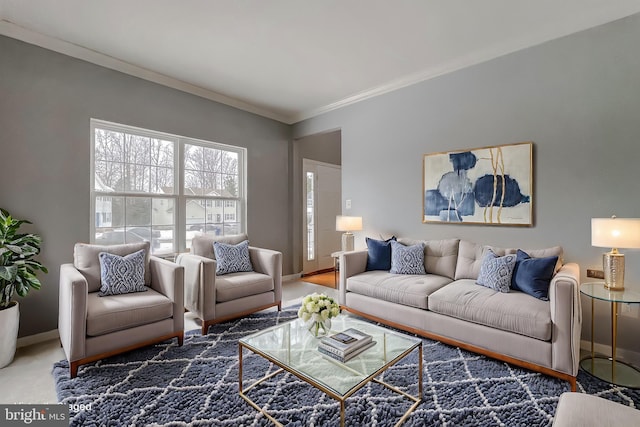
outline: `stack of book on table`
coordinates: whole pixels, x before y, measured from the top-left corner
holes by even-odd
[[[374,345],[375,341],[372,340],[372,336],[353,328],[350,328],[342,332],[325,337],[318,343],[318,350],[323,354],[341,362],[345,362],[356,356]]]

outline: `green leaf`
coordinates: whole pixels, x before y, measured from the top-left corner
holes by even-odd
[[[11,244],[6,244],[5,247],[12,252],[19,254],[21,254],[23,253],[23,249],[19,246],[18,246]]]
[[[0,208],[0,307],[6,306],[11,300],[14,293],[25,297],[31,289],[41,289],[41,283],[36,276],[36,272],[48,273],[47,268],[33,258],[39,254],[42,240],[39,235],[27,233],[19,233],[20,227],[24,224],[32,224],[28,220],[16,220],[4,209]]]
[[[16,265],[11,265],[9,266],[0,266],[0,278],[1,278],[9,282],[10,282],[14,281],[16,276],[18,272],[18,266]]]

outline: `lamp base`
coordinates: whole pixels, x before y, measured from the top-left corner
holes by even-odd
[[[347,232],[342,234],[342,250],[343,252],[352,251],[354,250],[354,236],[351,232]]]
[[[624,290],[624,283],[625,261],[624,254],[613,252],[603,253],[603,269],[604,273],[605,287],[611,290]]]

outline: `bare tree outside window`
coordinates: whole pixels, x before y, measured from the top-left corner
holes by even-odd
[[[191,238],[197,233],[232,234],[241,232],[244,228],[243,212],[246,202],[242,193],[242,174],[244,170],[244,150],[240,148],[177,137],[96,120],[92,120],[94,181],[92,192],[94,241],[106,244],[145,240],[151,240],[154,253],[172,252],[189,247]],[[175,162],[180,146],[184,151],[184,163],[179,165]],[[184,173],[184,184],[182,188],[178,188],[176,179]],[[228,207],[228,202],[233,203],[233,210]]]
[[[174,142],[154,138],[97,128],[95,132],[95,172],[100,181],[106,186],[116,191],[136,193],[148,193],[165,194],[169,191],[173,194],[174,182]]]
[[[184,165],[185,176],[184,187],[185,194],[190,194],[201,197],[190,199],[187,205],[187,230],[218,235],[237,234],[241,228],[237,223],[240,217],[235,209],[232,216],[224,206],[230,202],[235,206],[239,193],[239,178],[238,153],[221,149],[208,147],[201,145],[185,144]]]

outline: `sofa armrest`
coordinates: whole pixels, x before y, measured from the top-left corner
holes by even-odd
[[[88,284],[85,278],[71,263],[67,264],[62,264],[60,268],[59,285],[59,313],[58,328],[61,342],[67,358],[70,362],[81,359],[85,356]]]
[[[576,376],[578,372],[580,351],[580,340],[582,324],[582,315],[579,291],[580,279],[579,266],[575,263],[567,263],[553,277],[550,284],[549,294],[552,325],[552,365],[553,369]]]
[[[343,305],[346,303],[346,282],[348,278],[357,274],[365,272],[367,263],[368,251],[364,250],[363,251],[345,252],[340,255],[339,263],[340,269],[339,292],[339,303]]]
[[[180,331],[184,330],[184,267],[170,261],[153,256],[151,256],[149,266],[151,274],[151,288],[168,297],[173,303],[174,331]]]
[[[282,253],[278,251],[254,247],[249,247],[250,258],[254,271],[270,276],[273,280],[274,286],[275,301],[279,303],[282,299]]]
[[[211,319],[215,318],[216,275],[215,274],[217,265],[216,260],[196,255],[183,253],[178,255],[176,259],[176,263],[184,267],[184,307],[195,314],[199,319]],[[210,301],[207,305],[206,301]]]

